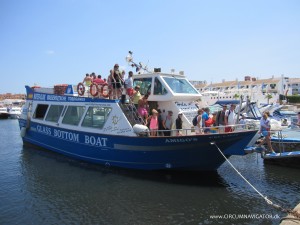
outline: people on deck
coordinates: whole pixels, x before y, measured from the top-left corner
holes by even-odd
[[[109,99],[113,99],[114,95],[113,97],[113,93],[112,88],[113,90],[112,82],[113,84],[112,71],[114,70],[110,70],[110,74],[108,75],[107,82],[109,90],[111,90],[109,93]]]
[[[104,84],[104,81],[100,78],[102,78],[101,75],[98,75],[97,78],[96,77],[93,81],[93,83],[95,83],[99,85]]]
[[[198,134],[202,134],[203,132],[202,127],[203,129],[203,119],[204,121],[203,114],[204,113],[203,109],[198,109],[197,124],[195,127],[195,133]]]
[[[87,73],[84,79],[83,78],[83,82],[86,87],[90,87],[90,86],[92,83],[92,77]]]
[[[134,92],[134,93],[132,97],[132,100],[137,110],[138,108],[138,102],[141,98],[140,87],[138,84],[136,87],[135,85]]]
[[[270,119],[268,118],[269,114],[268,112],[264,112],[263,115],[263,116],[260,121],[260,128],[259,132],[263,135],[264,139],[258,144],[258,147],[260,147],[264,144],[267,143],[267,145],[269,149],[270,152],[275,153],[275,152],[272,147],[271,143],[271,139],[270,134],[271,136],[270,130],[271,128]]]
[[[173,121],[172,117],[173,113],[172,111],[168,111],[168,113],[165,120],[163,122],[163,126],[165,130],[164,133],[165,136],[171,136],[171,130],[173,125]]]
[[[92,81],[98,77],[96,75],[93,71],[90,76],[92,79]]]
[[[140,100],[139,98],[138,105],[138,112],[142,119],[147,123],[148,115],[148,111],[149,107],[148,102],[148,95],[144,95]]]
[[[131,98],[132,97],[134,93],[133,84],[133,72],[131,71],[128,72],[128,77],[125,81],[125,86],[127,95]]]
[[[219,132],[221,133],[224,133],[225,131],[226,122],[225,119],[225,114],[227,110],[227,106],[225,105],[224,104],[221,111],[218,111],[218,112],[216,116],[216,123],[215,121],[216,126],[220,127],[219,128]]]
[[[111,72],[111,81],[113,94],[113,98],[115,99],[119,99],[121,95],[121,89],[123,80],[122,79],[122,75],[119,70],[119,65],[115,63],[113,71],[112,69]]]
[[[209,116],[210,110],[207,106],[206,108],[203,108],[202,111],[202,127],[210,127],[211,125],[211,120]],[[211,129],[205,128],[204,129],[204,133],[208,133],[210,130]],[[206,122],[208,121],[210,120],[210,122]]]
[[[158,136],[164,136],[164,132],[163,119],[161,114],[161,110],[159,109],[157,109],[158,115],[158,131],[159,129],[158,134]]]
[[[235,104],[231,104],[230,109],[226,111],[225,116],[225,123],[227,127],[225,128],[225,132],[230,132],[234,131],[234,126],[232,126],[236,124],[236,115],[235,110],[236,106]]]
[[[183,115],[181,111],[180,113],[179,111],[178,116],[175,122],[176,122],[176,135],[178,136],[182,136],[182,132],[183,126],[182,127],[183,123],[182,117]]]
[[[148,118],[149,122],[150,134],[150,136],[157,136],[158,128],[159,124],[158,123],[158,111],[154,109],[152,111],[152,115]]]

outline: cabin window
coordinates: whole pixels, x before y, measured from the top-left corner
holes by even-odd
[[[160,81],[157,77],[155,77],[154,84],[154,95],[163,95],[167,94],[167,91]]]
[[[163,77],[163,78],[170,88],[174,93],[179,93],[194,94],[198,94],[198,93],[194,87],[185,79],[173,77]]]
[[[62,121],[63,124],[76,125],[76,127],[79,123],[82,117],[85,110],[85,107],[83,106],[68,106],[67,110]]]
[[[63,110],[64,106],[60,105],[51,105],[48,112],[45,120],[47,121],[54,122],[58,122],[60,116]]]
[[[44,119],[46,113],[49,105],[43,104],[38,104],[36,108],[35,112],[33,116],[33,118],[40,119]]]
[[[149,94],[151,90],[151,88],[152,78],[134,78],[133,85],[134,87],[138,85],[140,86],[140,91],[141,95]]]
[[[109,107],[89,107],[87,112],[85,116],[81,126],[85,127],[89,127],[102,129],[104,125],[107,120],[112,109]]]

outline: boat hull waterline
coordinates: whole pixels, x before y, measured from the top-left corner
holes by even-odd
[[[93,163],[126,168],[150,170],[175,169],[178,170],[215,170],[226,160],[210,142],[215,142],[226,156],[235,155],[243,155],[244,153],[242,146],[246,146],[257,131],[238,132],[229,134],[197,135],[162,137],[157,137],[153,138],[98,134],[60,128],[53,126],[49,126],[30,121],[30,127],[26,129],[27,121],[28,120],[20,119],[20,128],[26,130],[23,141],[73,158]]]

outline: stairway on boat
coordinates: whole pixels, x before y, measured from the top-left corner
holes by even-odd
[[[126,117],[132,126],[136,124],[145,124],[143,119],[139,116],[137,109],[133,103],[124,103],[124,104],[120,102],[119,105],[122,110],[124,113]]]

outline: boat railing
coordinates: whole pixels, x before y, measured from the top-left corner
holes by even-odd
[[[272,129],[270,130],[271,134],[272,134],[276,136],[278,140],[278,149],[281,156],[281,153],[285,152],[284,144],[283,139],[284,139],[284,135],[282,133],[282,129]]]
[[[159,134],[164,134],[164,132],[169,132],[172,134],[169,136],[179,136],[198,135],[207,135],[220,134],[231,133],[235,133],[253,130],[258,130],[257,128],[253,126],[249,126],[242,124],[235,124],[237,125],[219,126],[205,127],[201,128],[201,132],[200,133],[196,133],[194,127],[188,128],[179,129],[161,130],[157,130],[158,137],[159,136],[165,136]],[[151,130],[147,131],[148,135],[149,136],[151,136]]]

